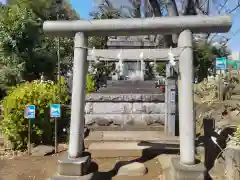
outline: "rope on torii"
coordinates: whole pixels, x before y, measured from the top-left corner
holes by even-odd
[[[140,75],[143,79],[144,78],[145,64],[144,60],[144,56],[143,52],[141,52],[139,58],[140,56],[140,66],[141,64],[140,71]]]
[[[168,53],[169,63],[173,66],[177,65],[176,64],[175,58],[173,53],[172,52],[172,47],[170,47],[170,49]]]
[[[95,47],[93,47],[91,51],[91,56],[93,57],[94,61],[93,62],[91,61],[89,65],[89,73],[93,75],[95,75],[97,73],[97,69],[93,66],[99,64],[100,62],[97,57],[95,51]]]
[[[124,75],[123,74],[123,65],[122,52],[122,48],[118,54],[117,53],[117,58],[119,61],[117,64],[117,70],[120,76]]]

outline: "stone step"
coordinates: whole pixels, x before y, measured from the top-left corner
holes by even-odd
[[[89,132],[89,134],[85,139],[85,141],[156,141],[160,142],[160,141],[164,142],[168,141],[179,142],[179,138],[174,136],[166,136],[163,131],[92,131],[94,132]]]
[[[117,126],[93,126],[89,125],[89,127],[87,124],[87,128],[91,131],[125,131],[123,132],[128,131],[164,131],[164,125],[160,125],[146,126],[131,125]]]
[[[107,86],[117,87],[128,86],[128,87],[130,86],[141,87],[150,88],[154,88],[155,86],[155,81],[148,81],[144,80],[146,81],[138,80],[133,81],[131,80],[122,80],[118,81],[115,80],[111,81],[107,81]]]
[[[163,131],[94,131],[89,133],[89,135],[85,138],[84,143],[85,141],[85,147],[88,151],[92,153],[93,157],[119,157],[117,156],[130,157],[141,156],[142,153],[158,153],[168,151],[177,151],[179,147],[179,137],[174,137],[166,136]]]
[[[179,143],[164,143],[155,141],[153,142],[143,142],[145,141],[137,142],[121,142],[113,141],[111,142],[98,142],[90,144],[87,150],[87,151],[91,153],[92,157],[99,158],[121,157],[139,157],[144,155],[145,156],[156,155],[164,153],[171,153],[175,154],[179,153]]]
[[[124,94],[129,93],[142,94],[146,93],[151,94],[159,94],[163,93],[162,90],[155,87],[155,81],[143,81],[135,80],[137,81],[126,80],[122,80],[120,81],[108,81],[106,87],[103,87],[98,90],[98,93],[117,93]]]
[[[153,89],[155,88],[155,84],[154,83],[150,83],[136,84],[131,83],[125,84],[117,83],[119,84],[107,84],[107,87],[116,87],[120,88],[124,86],[125,89],[125,87],[128,88],[134,87],[136,88],[140,88]]]
[[[145,93],[150,94],[159,94],[163,93],[163,90],[158,88],[153,87],[153,88],[134,87],[134,86],[132,87],[123,87],[125,88],[119,87],[112,87],[100,88],[98,91],[98,93],[119,93],[124,94],[128,93],[143,94]]]

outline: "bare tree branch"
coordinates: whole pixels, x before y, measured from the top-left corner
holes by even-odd
[[[132,16],[136,18],[140,18],[141,16],[141,0],[127,0],[130,2],[134,9],[134,13],[133,11]]]
[[[229,11],[227,12],[230,13],[231,13],[238,9],[240,6],[240,5],[239,3],[236,7]]]
[[[198,14],[203,14],[207,15],[209,12],[209,0],[204,0],[203,4],[202,2],[201,4],[201,0],[200,0],[200,4],[199,1],[197,5],[196,3],[196,7],[198,10],[199,11]]]
[[[166,0],[166,7],[168,16],[179,16],[178,10],[177,7],[175,0]],[[177,34],[173,34],[172,36],[172,40],[174,44],[177,44],[178,40],[178,36]]]
[[[183,15],[197,15],[195,5],[195,1],[193,0],[184,0],[184,5],[183,3],[184,8]]]
[[[219,14],[221,12],[226,5],[229,0],[225,0],[223,4],[219,6],[221,7],[219,10]]]
[[[149,0],[149,2],[153,10],[154,14],[156,17],[160,17],[162,16],[161,7],[157,1],[158,0]],[[163,36],[164,40],[164,47],[167,47],[174,46],[174,44],[172,40],[172,36],[170,35],[165,35]]]
[[[220,6],[220,9],[218,11],[219,15],[221,13],[223,9],[226,9],[226,6],[229,0],[225,0],[223,4],[216,4],[216,1],[215,4],[216,6]],[[231,14],[231,13],[235,12],[239,7],[240,9],[240,0],[238,0],[237,5],[233,8],[231,10],[227,10],[227,13]],[[215,37],[219,35],[220,34],[214,34],[209,40],[209,42],[212,42],[215,38]],[[230,39],[228,40],[227,41],[227,42],[235,36],[235,35],[231,37],[226,39]]]

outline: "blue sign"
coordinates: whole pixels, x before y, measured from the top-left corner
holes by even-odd
[[[36,113],[36,109],[35,105],[29,105],[27,106],[26,106],[24,114],[24,117],[28,119],[35,119]]]
[[[50,117],[53,118],[57,118],[61,117],[61,105],[59,104],[51,104],[50,109]]]
[[[216,70],[226,70],[227,68],[227,59],[223,57],[224,58],[216,58]]]

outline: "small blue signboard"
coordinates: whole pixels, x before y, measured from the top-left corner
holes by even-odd
[[[224,57],[220,58],[216,58],[216,70],[226,70],[227,68],[227,59]]]
[[[24,114],[24,117],[28,119],[35,119],[36,113],[36,109],[35,105],[29,105],[27,106],[26,106]]]
[[[61,105],[59,104],[51,104],[50,109],[50,117],[53,118],[57,118],[61,117]]]

